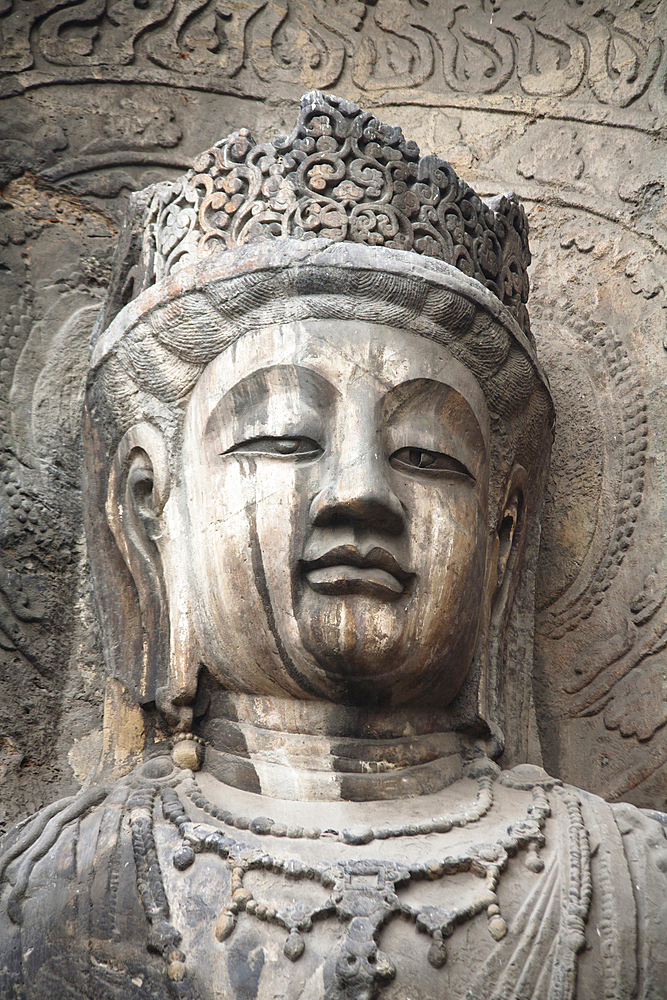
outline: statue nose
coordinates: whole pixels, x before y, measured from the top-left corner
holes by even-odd
[[[322,527],[350,524],[365,528],[373,528],[392,534],[399,534],[403,531],[405,523],[404,511],[400,501],[393,491],[381,468],[381,461],[377,455],[360,457],[339,466],[327,484],[313,499],[310,510],[313,526]]]

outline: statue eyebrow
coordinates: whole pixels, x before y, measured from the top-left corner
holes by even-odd
[[[307,403],[315,411],[329,408],[342,393],[321,374],[305,367],[296,365],[276,365],[254,371],[229,388],[219,399],[208,418],[204,435],[214,432],[221,422],[238,420],[252,415],[259,416],[262,410],[278,392]]]
[[[445,415],[458,422],[461,416],[472,417],[474,424],[473,430],[479,433],[481,447],[486,451],[488,444],[488,433],[483,420],[481,423],[470,402],[458,389],[437,380],[419,378],[402,383],[386,393],[383,405],[385,419],[390,423],[396,422],[404,413],[412,408],[418,397],[420,407],[424,406],[429,397],[438,404],[438,409]]]

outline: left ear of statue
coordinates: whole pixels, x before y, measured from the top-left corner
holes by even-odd
[[[523,467],[515,466],[509,479],[494,541],[494,558],[496,573],[494,593],[494,602],[506,605],[511,602],[512,594],[506,593],[515,575],[512,570],[519,558],[523,544],[523,529],[524,495],[527,474]]]

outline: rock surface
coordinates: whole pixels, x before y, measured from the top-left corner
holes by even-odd
[[[314,87],[333,90],[397,123],[428,152],[443,153],[483,196],[514,189],[526,204],[531,226],[532,324],[550,376],[559,416],[539,571],[534,701],[539,727],[529,738],[551,772],[604,796],[664,809],[667,742],[664,645],[667,638],[664,501],[665,252],[667,245],[664,162],[666,10],[650,2],[571,5],[565,2],[406,5],[393,1],[337,4],[239,2],[228,9],[197,1],[185,15],[173,0],[148,5],[90,3],[24,4],[16,0],[1,8],[3,199],[0,217],[0,277],[4,306],[0,384],[2,563],[0,569],[0,823],[6,824],[79,785],[101,751],[102,644],[96,630],[81,527],[79,414],[90,330],[108,280],[111,255],[128,192],[183,171],[195,155],[242,122],[259,138],[289,130],[300,93]]]

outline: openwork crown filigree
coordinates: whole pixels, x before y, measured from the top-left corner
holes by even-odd
[[[153,254],[146,285],[201,259],[244,244],[287,236],[305,239],[317,237],[399,249],[442,259],[492,290],[528,333],[527,299],[529,286],[526,269],[530,261],[527,220],[516,198],[503,195],[485,204],[456,174],[451,165],[434,155],[422,156],[415,142],[406,141],[400,128],[383,124],[371,113],[341,99],[312,92],[302,98],[300,115],[293,133],[256,145],[247,130],[237,131],[197,157],[189,173],[176,182],[157,185],[147,212]]]

